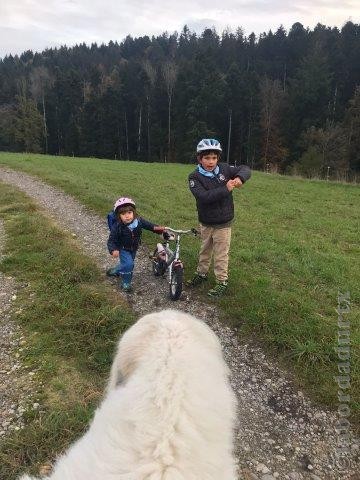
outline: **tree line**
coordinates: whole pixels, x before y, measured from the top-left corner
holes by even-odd
[[[201,137],[216,137],[222,142],[225,162],[249,164],[252,168],[311,176],[351,177],[360,171],[360,25],[349,21],[340,29],[319,24],[312,30],[297,22],[287,31],[281,26],[274,32],[245,36],[240,28],[235,32],[225,31],[220,35],[213,29],[206,29],[200,34],[193,33],[185,26],[180,33],[134,38],[127,36],[121,43],[110,41],[108,45],[86,44],[45,50],[41,53],[25,52],[19,56],[9,55],[0,60],[0,150],[38,152],[59,155],[87,156],[116,159],[186,163],[194,161],[195,146]]]

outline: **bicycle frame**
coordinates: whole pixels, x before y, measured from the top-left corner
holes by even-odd
[[[174,236],[172,237],[174,238],[166,239],[162,244],[164,251],[164,256],[161,257],[165,268],[161,271],[154,274],[158,276],[163,275],[167,269],[168,277],[168,282],[170,286],[170,297],[174,300],[178,299],[181,293],[182,287],[182,279],[183,263],[180,258],[180,248],[181,236],[184,234],[190,234],[197,235],[198,233],[196,229],[184,230],[176,230],[171,228],[167,228],[166,231]],[[175,249],[170,249],[170,241],[175,240]],[[158,251],[158,255],[162,255],[162,253]],[[173,292],[173,287],[176,292]]]
[[[169,284],[171,281],[171,277],[173,268],[179,266],[184,269],[184,265],[180,259],[180,243],[181,235],[185,233],[189,233],[192,231],[186,230],[175,230],[168,228],[167,230],[175,235],[175,246],[174,250],[171,249],[169,240],[166,240],[165,246],[166,258],[166,262],[168,274]]]

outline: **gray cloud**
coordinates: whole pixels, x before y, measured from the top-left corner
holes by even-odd
[[[214,0],[182,0],[178,2],[171,2],[163,0],[154,0],[150,2],[142,0],[91,0],[50,0],[0,0],[0,58],[9,53],[20,53],[28,49],[40,51],[48,47],[54,47],[65,44],[69,46],[84,42],[88,44],[92,42],[107,43],[111,40],[122,41],[129,33],[133,36],[148,35],[155,35],[165,32],[181,31],[186,23],[191,30],[199,33],[205,28],[214,26],[219,33],[228,26],[234,30],[240,25],[247,35],[253,31],[257,34],[270,29],[275,30],[282,24],[286,28],[290,28],[292,24],[298,21],[311,28],[318,22],[333,26],[340,26],[350,18],[357,22],[358,12],[358,0],[299,0],[296,4],[287,0],[225,0],[221,3]]]

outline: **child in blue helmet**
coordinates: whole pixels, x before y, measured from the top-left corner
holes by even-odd
[[[196,203],[200,225],[201,244],[197,269],[193,278],[187,282],[188,286],[194,287],[204,282],[207,278],[212,258],[214,256],[214,273],[216,280],[216,284],[207,294],[212,297],[218,297],[224,294],[228,285],[228,267],[231,236],[231,226],[234,216],[234,206],[232,194],[233,190],[242,186],[251,176],[250,168],[246,165],[234,166],[219,162],[222,150],[220,143],[215,139],[202,139],[197,146],[197,154],[198,166],[189,176],[189,187],[196,200]]]
[[[109,252],[114,258],[118,258],[119,262],[117,266],[109,269],[106,272],[108,276],[120,276],[122,280],[121,287],[126,292],[131,292],[132,288],[131,284],[133,273],[135,257],[141,241],[142,228],[160,234],[165,232],[166,227],[153,224],[137,215],[135,202],[130,197],[121,197],[115,202],[113,210],[108,216],[108,223],[110,232],[107,244]]]

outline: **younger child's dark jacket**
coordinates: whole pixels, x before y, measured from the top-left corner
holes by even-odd
[[[109,228],[111,228],[107,244],[110,255],[115,250],[120,250],[124,249],[130,251],[136,251],[141,243],[142,228],[157,233],[163,233],[164,227],[156,225],[140,217],[136,217],[137,225],[132,229],[128,226],[113,218],[115,217],[109,218],[111,214],[108,217]]]

